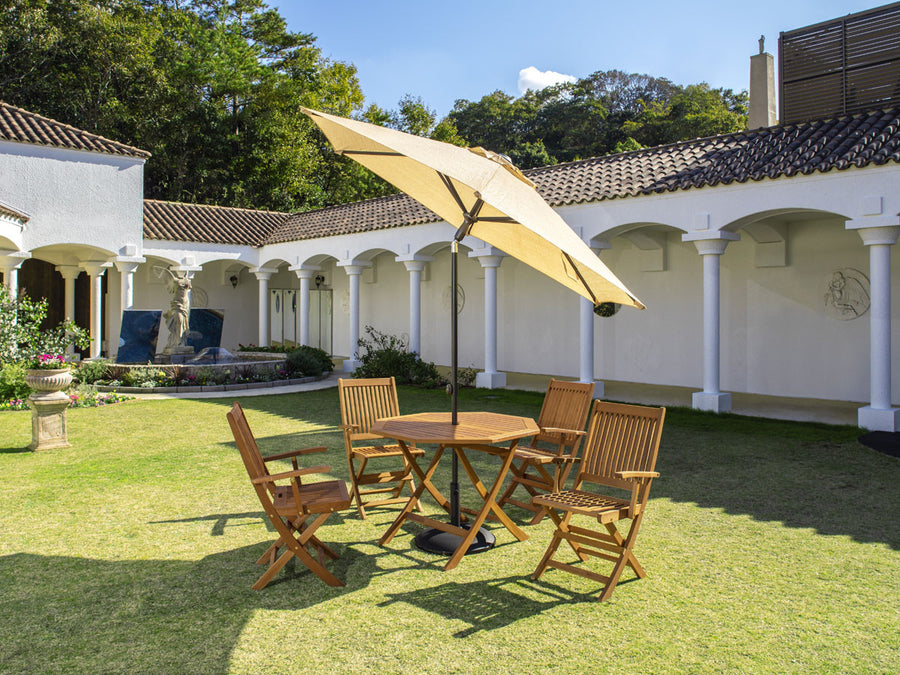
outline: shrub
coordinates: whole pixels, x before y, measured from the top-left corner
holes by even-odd
[[[7,401],[11,399],[24,399],[32,392],[25,382],[26,366],[22,361],[17,363],[12,363],[0,364],[0,401]]]
[[[53,355],[64,354],[71,344],[82,350],[90,345],[90,339],[87,332],[70,321],[66,321],[53,328],[41,329],[41,325],[47,317],[48,303],[46,298],[36,301],[23,294],[19,297],[12,297],[5,286],[0,285],[0,363],[25,362],[30,367],[36,366],[42,355]]]
[[[355,377],[365,378],[384,377],[395,377],[399,384],[412,384],[425,387],[439,387],[445,384],[433,363],[424,361],[416,354],[410,351],[406,342],[403,338],[382,333],[371,326],[366,326],[365,331],[369,338],[360,338],[359,345],[365,351],[358,354],[361,364],[353,373]]]
[[[107,378],[109,361],[104,359],[96,359],[81,362],[76,369],[72,372],[73,378],[76,383],[91,384]]]
[[[290,373],[302,376],[319,376],[320,374],[333,371],[334,365],[332,359],[324,350],[309,346],[301,346],[287,353],[286,362],[287,369]]]

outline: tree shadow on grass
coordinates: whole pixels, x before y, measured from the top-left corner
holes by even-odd
[[[400,593],[389,594],[381,606],[386,606],[399,602],[403,602],[439,615],[446,619],[468,623],[468,627],[453,634],[454,638],[467,638],[479,632],[500,629],[523,619],[536,616],[557,605],[582,600],[597,601],[593,597],[574,594],[559,587],[517,576],[466,583],[448,582],[435,587]]]
[[[0,612],[6,618],[0,626],[0,670],[7,672],[227,672],[230,656],[245,626],[258,610],[296,610],[306,608],[354,591],[368,583],[374,563],[371,557],[348,547],[340,551],[342,557],[329,567],[348,583],[346,587],[330,588],[300,564],[284,573],[262,592],[250,590],[261,568],[252,564],[268,544],[264,543],[209,555],[198,561],[148,560],[111,561],[65,556],[18,554],[0,557]]]
[[[839,427],[746,418],[733,421],[734,430],[729,430],[729,420],[718,420],[708,427],[668,425],[664,431],[657,468],[661,475],[653,484],[651,498],[668,498],[674,501],[692,503],[704,508],[719,508],[730,514],[746,514],[757,520],[779,522],[789,527],[810,528],[824,535],[844,535],[864,543],[881,543],[900,550],[900,492],[896,488],[900,478],[900,461],[865,447],[856,440],[854,433]]]

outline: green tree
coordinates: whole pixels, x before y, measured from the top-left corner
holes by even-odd
[[[648,104],[636,118],[625,123],[622,128],[629,136],[645,146],[656,146],[690,139],[735,132],[746,129],[748,99],[745,92],[735,94],[731,89],[713,89],[703,83],[688,86],[677,92],[667,101],[654,101]]]
[[[323,206],[344,196],[330,194],[328,177],[340,171],[340,161],[325,145],[299,108],[305,105],[348,116],[363,104],[354,66],[324,59],[311,34],[288,31],[283,17],[259,0],[0,0],[0,99],[84,129],[150,150],[154,154],[145,166],[146,196],[163,199],[285,210]]]

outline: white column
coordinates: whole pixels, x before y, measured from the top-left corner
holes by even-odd
[[[606,395],[604,382],[595,380],[595,362],[594,358],[595,328],[596,317],[594,313],[594,306],[591,301],[579,295],[580,356],[579,382],[594,382],[594,398],[602,398]],[[605,241],[587,242],[595,253],[611,248],[611,244]]]
[[[258,295],[258,346],[268,346],[269,342],[269,309],[268,282],[277,270],[269,268],[255,268],[250,270],[257,277],[259,290]]]
[[[890,266],[891,248],[897,241],[900,234],[900,225],[860,228],[857,224],[867,222],[863,219],[849,222],[846,227],[857,230],[865,245],[869,247],[870,269],[870,405],[858,409],[858,426],[872,430],[893,432],[900,431],[900,409],[892,407],[891,380],[891,270]]]
[[[310,281],[321,268],[317,267],[297,267],[292,269],[300,281],[299,300],[299,323],[300,321],[298,341],[301,345],[308,346],[310,341],[309,338]]]
[[[133,282],[134,273],[137,269],[140,263],[131,261],[116,261],[115,265],[121,276],[121,307],[123,311],[129,309],[133,308],[134,280]]]
[[[102,276],[112,264],[108,262],[86,262],[79,265],[89,275],[91,284],[90,307],[90,331],[91,343],[89,353],[89,358],[97,358],[101,357],[102,339],[102,310],[103,306],[102,285]]]
[[[74,320],[75,314],[75,281],[82,271],[82,269],[75,265],[60,265],[55,268],[60,274],[64,281],[64,315],[67,320]]]
[[[65,319],[74,321],[75,313],[75,281],[82,270],[78,266],[72,265],[62,265],[55,268],[60,274],[64,280],[64,313]],[[67,348],[66,353],[70,355],[74,354],[74,345],[70,344]]]
[[[497,331],[497,274],[503,255],[476,255],[484,271],[484,371],[477,374],[476,379],[476,386],[482,388],[497,388],[506,386],[506,374],[497,371],[497,346],[498,342]]]
[[[739,235],[717,232],[710,238],[703,238],[711,235],[683,235],[684,240],[693,241],[703,261],[703,391],[693,393],[692,404],[694,408],[718,412],[726,412],[731,409],[731,394],[720,392],[720,258],[729,242],[737,239]]]
[[[604,382],[594,380],[595,367],[594,358],[594,327],[595,323],[594,304],[589,300],[579,296],[580,350],[579,382],[594,382],[594,398],[603,398],[605,394]]]
[[[31,254],[23,251],[0,251],[0,270],[3,274],[4,284],[12,298],[16,297],[18,293],[18,270],[24,261],[32,256]]]
[[[422,274],[426,263],[422,261],[405,261],[404,265],[409,273],[409,322],[410,350],[421,356],[421,286]]]
[[[359,314],[360,292],[360,278],[364,268],[363,264],[337,264],[343,267],[348,276],[350,301],[349,314],[349,358],[343,362],[343,371],[352,372],[361,365],[361,361],[357,358],[359,337]]]

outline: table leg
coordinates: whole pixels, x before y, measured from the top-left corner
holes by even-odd
[[[518,441],[514,440],[504,458],[503,463],[491,489],[486,495],[484,487],[468,460],[462,449],[458,449],[459,455],[470,478],[478,491],[485,499],[484,505],[472,523],[467,534],[444,568],[445,572],[456,567],[465,554],[484,522],[489,511],[496,506],[496,499],[513,459],[515,447]],[[501,520],[505,519],[504,525],[521,541],[529,538],[499,509],[498,517],[502,514]]]
[[[443,445],[439,446],[426,472],[422,472],[421,468],[416,463],[415,459],[404,442],[399,441],[401,448],[406,455],[414,471],[419,478],[419,482],[413,494],[398,516],[379,541],[379,545],[385,545],[391,541],[426,489],[444,509],[449,510],[450,506],[449,502],[437,489],[431,482],[431,478],[436,470],[445,448]]]
[[[497,503],[496,496],[506,476],[506,472],[502,466],[498,476],[490,492],[485,487],[465,454],[460,451],[460,457],[465,470],[469,476],[472,483],[486,504],[485,519],[489,512],[493,512],[498,520],[520,541],[528,540],[528,535],[512,521]],[[504,467],[509,464],[504,458]],[[507,457],[512,457],[512,451]]]

